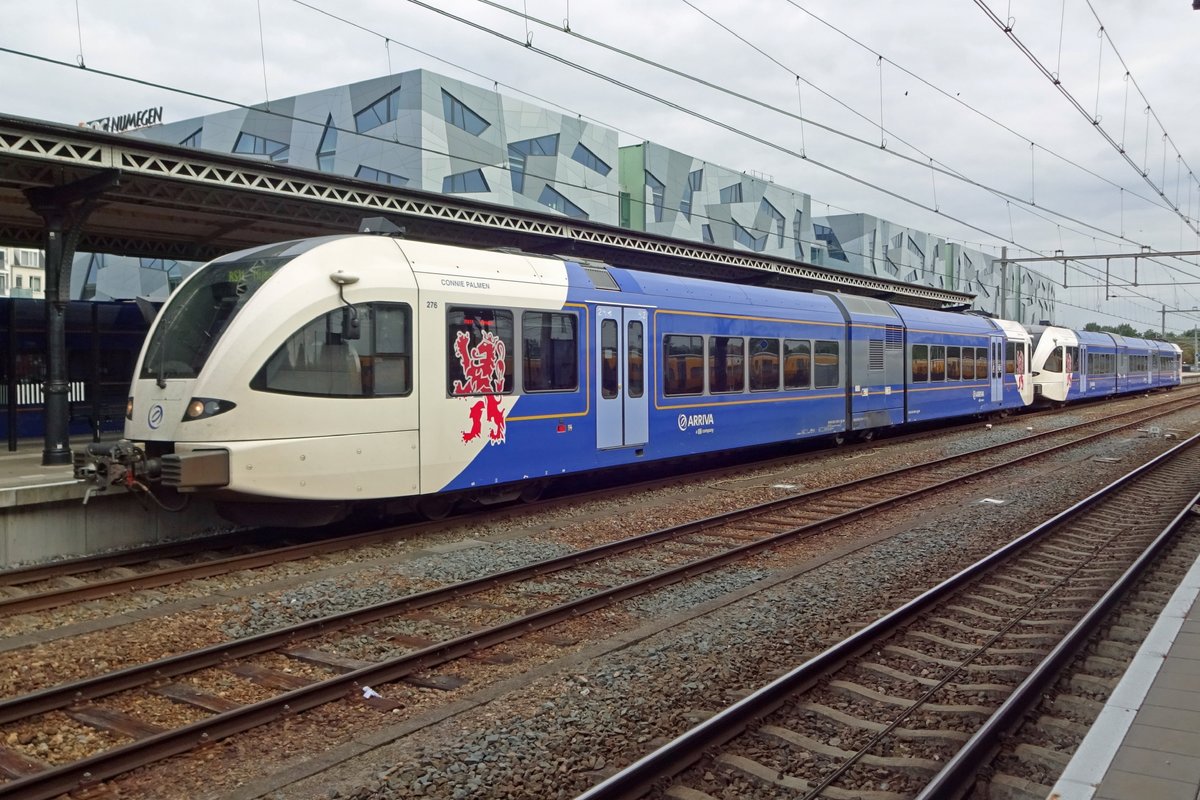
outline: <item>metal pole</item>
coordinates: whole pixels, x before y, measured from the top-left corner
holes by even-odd
[[[65,336],[65,319],[70,289],[71,264],[83,225],[101,194],[119,184],[120,170],[108,169],[62,186],[39,186],[23,190],[32,210],[44,219],[47,232],[45,310],[47,373],[43,391],[44,427],[44,447],[42,464],[46,466],[70,464],[72,459],[69,443],[68,371]]]
[[[44,386],[44,444],[42,465],[60,465],[72,463],[72,456],[69,446],[68,422],[69,418],[65,326],[66,304],[61,286],[63,255],[63,214],[47,213],[45,217],[47,228],[45,311],[47,370]]]
[[[1007,319],[1006,306],[1007,264],[1007,246],[1002,246],[1001,254],[1000,271],[999,303],[1000,301],[999,316],[1002,319]]]

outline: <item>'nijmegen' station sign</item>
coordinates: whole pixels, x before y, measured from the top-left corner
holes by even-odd
[[[117,116],[112,116],[81,123],[80,126],[107,132],[118,133],[161,123],[163,115],[163,106]]]

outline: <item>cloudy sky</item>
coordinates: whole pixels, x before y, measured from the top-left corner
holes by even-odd
[[[864,212],[997,254],[1007,244],[1010,256],[1200,250],[1200,15],[1187,0],[743,0],[428,0],[207,0],[0,0],[0,112],[71,123],[162,105],[168,121],[227,109],[226,102],[250,104],[421,67],[573,113],[620,131],[622,145],[647,140],[811,194],[814,214]],[[1103,260],[1069,264],[1042,267],[1057,283],[1065,323],[1130,321],[1140,330],[1159,327],[1162,310],[1200,308],[1200,258],[1139,260],[1137,288],[1132,260],[1112,261],[1106,290]],[[1199,313],[1166,315],[1168,330],[1191,329]]]

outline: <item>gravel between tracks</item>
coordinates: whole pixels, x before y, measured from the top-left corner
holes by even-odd
[[[896,512],[760,556],[686,586],[667,589],[623,605],[614,615],[645,619],[666,613],[676,615],[550,661],[543,649],[524,645],[520,663],[473,693],[470,688],[410,703],[390,729],[384,716],[346,703],[288,722],[286,735],[275,726],[212,748],[205,757],[214,769],[201,784],[186,767],[134,774],[120,785],[133,796],[167,774],[175,786],[189,786],[196,796],[288,800],[295,798],[570,798],[722,706],[798,664],[891,607],[1011,539],[1044,517],[1042,509],[1061,508],[1123,473],[1139,459],[1174,443],[1131,432],[1114,443],[1091,445],[1042,479],[977,488],[966,501],[959,494],[919,511]],[[913,458],[878,451],[842,456],[834,477],[828,463],[815,473],[811,465],[694,491],[693,510],[708,503],[713,489],[743,502],[748,487],[774,498],[771,481],[796,485],[882,470],[884,461]],[[678,511],[643,499],[616,501],[577,514],[535,538],[579,545],[604,537],[606,527],[630,524],[629,507],[637,505],[637,529],[658,527]],[[236,755],[239,750],[278,752],[312,736],[293,761],[268,778],[248,770]],[[441,564],[456,572],[490,564],[489,547],[447,553]],[[553,637],[596,642],[600,622],[586,618],[547,631]],[[979,432],[985,438],[1022,435],[1010,425]],[[833,561],[830,554],[859,547],[872,538],[883,541]],[[1195,428],[1198,414],[1171,421],[1172,427]],[[409,697],[407,689],[381,686],[386,696]],[[317,768],[357,754],[356,758],[322,771]]]
[[[749,559],[741,564],[547,631],[559,643],[520,643],[504,649],[518,658],[516,666],[454,665],[454,674],[482,680],[455,692],[380,686],[386,695],[402,695],[406,706],[391,729],[388,715],[341,703],[207,748],[200,758],[176,759],[116,782],[122,797],[357,798],[573,797],[611,769],[626,764],[697,721],[697,715],[726,704],[840,638],[894,604],[1023,531],[1037,509],[1064,506],[1076,493],[1063,476],[998,488],[915,514],[921,525],[888,515],[899,537],[807,573],[814,560],[871,536],[887,536],[873,521]],[[1026,435],[1025,425],[1017,421],[914,447],[865,449],[806,456],[792,468],[748,469],[745,477],[698,486],[679,486],[497,524],[476,524],[433,542],[410,543],[375,550],[364,568],[229,602],[217,594],[198,620],[193,606],[177,614],[0,656],[0,685],[41,680],[43,686],[159,652],[265,629],[483,573],[675,523],[685,507],[690,517],[707,513]],[[1082,457],[1122,457],[1122,463],[1090,461],[1087,474],[1094,489],[1126,470],[1136,454],[1163,450],[1169,443],[1132,433],[1120,445],[1096,446]],[[597,645],[598,631],[665,615],[678,615]],[[301,781],[314,759],[332,761],[363,750],[361,758]],[[1036,426],[1059,427],[1089,415],[1080,410]],[[273,761],[257,765],[247,754],[274,753]],[[1195,414],[1173,426],[1193,425]]]

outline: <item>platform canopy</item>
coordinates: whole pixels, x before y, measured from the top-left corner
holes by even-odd
[[[358,231],[363,218],[382,217],[403,229],[407,238],[488,248],[513,248],[528,252],[596,260],[645,270],[800,290],[834,290],[931,308],[967,306],[973,297],[969,294],[829,269],[571,219],[466,200],[459,196],[417,191],[302,168],[0,114],[0,244],[41,248],[45,240],[44,221],[29,205],[26,189],[61,186],[113,169],[119,180],[92,208],[78,242],[76,251],[203,262],[222,254],[252,246],[299,238]]]

